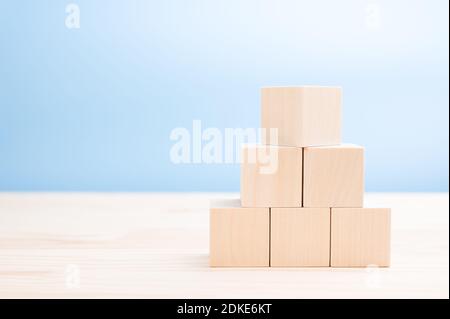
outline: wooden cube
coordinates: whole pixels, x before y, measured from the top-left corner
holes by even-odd
[[[271,255],[270,264],[274,267],[330,267],[330,208],[271,208]]]
[[[263,143],[270,144],[301,147],[321,145],[335,145],[341,143],[341,88],[337,87],[303,86],[297,87],[270,87],[262,88],[261,96],[261,127],[265,129],[278,128],[278,142],[270,141],[268,133]]]
[[[270,231],[269,208],[244,208],[240,207],[239,199],[233,200],[214,201],[210,210],[210,266],[215,267],[254,267],[269,266],[269,233]]]
[[[362,147],[353,145],[341,145],[337,146],[309,147],[304,148],[303,195],[303,207],[363,207],[364,185],[364,150]]]
[[[241,201],[243,207],[301,207],[302,203],[302,149],[294,147],[266,146],[262,145],[244,146],[241,155]]]
[[[386,267],[390,265],[390,209],[384,208],[332,208],[331,213],[331,267],[363,267],[371,265],[375,265],[381,267]]]

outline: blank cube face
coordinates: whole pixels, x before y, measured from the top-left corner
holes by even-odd
[[[371,265],[382,267],[386,267],[390,265],[390,209],[372,208],[333,208],[331,212],[331,265],[334,267],[365,267]]]
[[[211,208],[210,213],[210,266],[217,267],[269,267],[269,208],[249,208],[233,207],[229,207],[221,207]]]
[[[330,208],[275,208],[271,210],[271,266],[276,267],[330,267]]]
[[[342,145],[340,146],[316,147],[310,147],[304,148],[304,158],[303,207],[363,207],[364,185],[364,148],[352,145]]]
[[[242,161],[241,168],[241,199],[243,207],[301,207],[302,203],[302,149],[293,147],[263,146],[247,146],[242,149],[241,157]]]
[[[261,108],[261,127],[266,129],[273,128],[278,128],[278,142],[271,141],[267,138],[263,144],[270,144],[301,147],[319,145],[335,145],[341,143],[341,88],[333,87],[303,86],[305,87],[270,87],[262,89]]]

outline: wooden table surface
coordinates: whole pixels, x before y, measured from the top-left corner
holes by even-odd
[[[392,207],[392,267],[388,269],[322,269],[306,268],[282,269],[278,268],[214,269],[208,267],[208,208],[210,198],[234,197],[238,194],[196,193],[108,193],[0,193],[0,298],[103,298],[115,297],[128,298],[378,298],[449,298],[449,193],[367,194],[365,204],[369,207]]]

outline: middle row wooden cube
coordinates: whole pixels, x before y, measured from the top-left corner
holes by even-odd
[[[241,157],[241,203],[243,207],[362,207],[364,190],[364,150],[361,146],[343,144],[336,146],[324,146],[300,148],[296,147],[256,145],[245,146],[242,150]]]
[[[241,155],[241,201],[243,207],[298,207],[302,206],[302,171],[303,155],[302,148],[278,146],[271,146],[251,145],[243,147]]]

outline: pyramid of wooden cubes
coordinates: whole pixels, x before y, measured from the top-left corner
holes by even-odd
[[[390,208],[364,208],[363,202],[364,188],[364,147],[341,143],[342,91],[339,87],[305,86],[301,87],[268,87],[261,90],[261,125],[263,129],[276,129],[278,134],[276,142],[267,137],[258,145],[243,146],[241,157],[241,199],[216,201],[211,204],[210,215],[210,266],[215,267],[359,267],[374,266],[385,267],[390,265]],[[268,158],[275,159],[276,164],[268,165]]]

